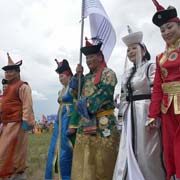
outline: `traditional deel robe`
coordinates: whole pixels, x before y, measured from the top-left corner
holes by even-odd
[[[83,126],[85,122],[81,119],[79,127],[77,131],[73,157],[72,176],[72,180],[112,180],[113,172],[115,163],[117,156],[118,145],[119,139],[119,135],[115,127],[115,121],[113,100],[114,90],[117,81],[115,73],[109,68],[104,68],[101,77],[100,82],[95,86],[94,81],[96,74],[92,73],[87,74],[84,78],[84,82],[82,85],[82,98],[87,97],[89,103],[88,110],[93,118],[91,121],[94,121],[97,126],[97,130],[96,134],[85,134],[83,131]]]
[[[171,45],[167,48],[167,51],[157,56],[156,64],[157,66],[155,77],[153,90],[152,99],[150,106],[149,114],[149,118],[156,118],[161,115],[162,121],[163,148],[164,150],[165,163],[167,174],[167,179],[169,180],[172,175],[176,174],[177,177],[180,178],[180,158],[179,154],[180,150],[180,72],[180,38],[175,44]]]
[[[31,90],[29,86],[21,81],[18,81],[11,84],[9,84],[4,93],[2,101],[2,113],[7,110],[3,107],[3,102],[4,98],[8,95],[12,88],[16,87],[14,92],[17,94],[17,98],[11,100],[15,102],[18,101],[22,102],[22,111],[20,116],[18,116],[22,119],[11,119],[13,116],[13,114],[9,114],[11,118],[4,120],[2,117],[3,126],[2,131],[0,135],[0,178],[6,178],[12,176],[12,175],[24,172],[27,167],[27,162],[26,164],[27,156],[27,155],[28,132],[23,130],[21,126],[22,120],[26,121],[29,126],[31,126],[35,124],[34,115],[32,105]],[[20,84],[17,87],[16,84]],[[13,108],[15,107],[14,105]],[[8,111],[9,113],[9,108]]]
[[[113,180],[165,180],[165,174],[162,161],[162,150],[160,129],[147,127],[145,125],[147,118],[148,114],[148,110],[150,102],[151,88],[153,84],[154,77],[155,71],[155,64],[151,64],[143,61],[137,68],[133,67],[123,76],[122,81],[123,94],[119,104],[123,104],[121,109],[123,117],[123,122],[121,138],[118,157],[116,162],[116,166],[114,172]]]
[[[45,179],[48,180],[52,180],[54,176],[54,173],[58,173],[59,180],[61,179],[64,180],[70,180],[71,178],[71,174],[73,146],[75,138],[75,134],[70,135],[68,132],[68,128],[69,126],[73,126],[74,127],[78,125],[78,122],[72,121],[70,121],[72,113],[74,109],[73,102],[73,98],[70,92],[70,90],[69,86],[67,86],[62,89],[59,93],[58,101],[59,105],[59,109],[57,115],[57,117],[54,124],[54,129],[50,145],[47,162],[46,161],[46,166]],[[73,119],[76,120],[78,119]]]
[[[0,118],[0,135],[2,130],[3,124],[2,122],[1,124],[1,115]],[[0,114],[1,112],[1,106],[3,95],[0,95]]]

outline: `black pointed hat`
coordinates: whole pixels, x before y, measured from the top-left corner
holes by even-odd
[[[159,27],[168,22],[180,22],[180,20],[177,16],[177,12],[175,8],[175,7],[170,6],[166,9],[157,2],[157,0],[152,0],[154,4],[156,7],[157,11],[154,15],[152,19],[153,23]]]
[[[55,71],[59,74],[64,73],[62,72],[68,71],[70,75],[74,75],[73,74],[69,65],[68,61],[65,59],[63,59],[60,63],[56,58],[55,60],[58,66],[56,70]]]
[[[9,54],[10,53],[7,53],[8,59],[8,65],[7,65],[2,68],[4,71],[16,69],[20,69],[20,67],[22,64],[22,60],[17,62],[18,63],[14,63],[11,58]]]
[[[100,52],[101,50],[102,42],[99,41],[98,44],[94,45],[93,44],[89,42],[87,38],[85,38],[86,42],[86,46],[85,47],[81,47],[81,49],[80,49],[82,53],[86,56],[91,54],[95,54]]]

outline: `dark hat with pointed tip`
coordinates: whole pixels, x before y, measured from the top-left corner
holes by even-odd
[[[175,8],[176,7],[170,6],[166,9],[157,2],[157,0],[152,0],[154,4],[156,7],[157,11],[154,15],[152,19],[153,23],[159,27],[166,23],[171,22],[180,22],[180,20],[177,16],[177,12]]]
[[[70,75],[74,75],[73,74],[69,65],[68,61],[65,59],[63,59],[60,63],[56,58],[55,60],[58,66],[56,70],[55,71],[59,74],[64,73],[62,72],[68,71]]]
[[[80,49],[82,53],[86,56],[91,54],[95,54],[100,52],[101,50],[102,42],[98,42],[98,44],[94,45],[93,44],[89,42],[87,38],[85,38],[86,42],[86,46],[85,47],[81,47],[81,49]]]
[[[22,64],[22,60],[17,62],[18,63],[14,63],[11,58],[9,54],[10,53],[7,53],[8,59],[8,65],[4,66],[2,69],[5,71],[9,70],[13,70],[20,69],[20,67]]]

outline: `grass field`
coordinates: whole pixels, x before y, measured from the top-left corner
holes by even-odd
[[[51,133],[43,133],[41,134],[30,134],[29,137],[28,155],[28,166],[29,166],[27,170],[28,180],[44,180],[45,167],[46,163],[47,155],[49,147],[51,137]]]

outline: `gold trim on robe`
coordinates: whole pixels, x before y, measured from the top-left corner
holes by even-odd
[[[169,108],[170,105],[173,100],[174,109],[174,113],[176,114],[180,114],[180,81],[173,81],[175,82],[163,83],[162,86],[163,93],[168,95],[168,103],[165,107],[165,105],[164,101],[162,101],[161,108],[162,112],[165,113],[166,113]]]

